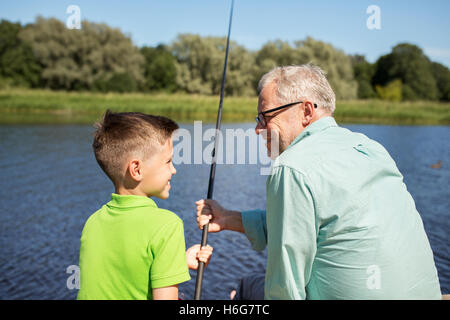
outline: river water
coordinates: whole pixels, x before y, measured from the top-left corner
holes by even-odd
[[[80,234],[87,217],[110,199],[113,186],[99,168],[91,151],[93,126],[75,125],[0,126],[0,189],[0,299],[75,299],[78,290],[68,288],[67,281],[70,275],[66,271],[69,266],[78,264]],[[450,255],[448,251],[450,224],[450,126],[395,126],[373,125],[342,125],[352,130],[363,133],[384,145],[396,162],[399,169],[422,217],[433,251],[443,293],[450,293]],[[253,252],[245,235],[227,231],[209,235],[209,243],[215,248],[213,258],[204,275],[202,299],[228,299],[229,293],[238,283],[238,279],[244,275],[264,270],[267,252]],[[265,207],[265,182],[267,177],[261,174],[261,169],[267,167],[266,160],[262,155],[256,163],[236,164],[221,164],[217,166],[214,194],[214,198],[230,209],[243,210]],[[199,164],[177,163],[177,173],[171,181],[171,194],[168,200],[155,199],[159,206],[175,212],[184,220],[187,247],[200,242],[201,232],[196,226],[194,201],[206,197],[210,166],[204,161]],[[179,286],[184,299],[192,299],[193,295],[196,273],[191,271],[192,280]],[[223,124],[223,130],[241,128],[245,130],[252,128],[253,124]],[[194,125],[181,125],[194,136]],[[429,166],[442,160],[442,169],[434,169]],[[185,149],[180,156],[189,156]],[[195,148],[190,156],[194,159]],[[204,125],[203,130],[212,127]]]

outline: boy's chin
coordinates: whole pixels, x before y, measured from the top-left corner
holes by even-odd
[[[158,194],[154,195],[150,195],[150,197],[153,196],[158,198],[164,200],[168,198],[169,198],[169,192],[167,192],[169,191]]]

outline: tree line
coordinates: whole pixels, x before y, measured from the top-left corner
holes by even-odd
[[[48,88],[58,90],[107,92],[152,92],[156,91],[177,92],[212,95],[219,93],[224,59],[226,37],[203,37],[193,34],[180,34],[171,44],[161,44],[155,47],[136,47],[129,36],[108,25],[84,21],[80,30],[66,28],[63,22],[53,18],[38,17],[33,24],[23,25],[5,20],[0,21],[0,88],[11,87]],[[398,101],[407,100],[431,100],[450,101],[450,70],[443,65],[430,60],[417,45],[406,43],[397,44],[389,54],[381,56],[375,63],[370,63],[362,55],[349,55],[327,43],[309,37],[304,40],[289,42],[278,40],[266,42],[258,51],[251,51],[234,41],[230,41],[230,52],[226,88],[226,95],[255,95],[258,82],[261,76],[275,66],[314,63],[324,69],[338,99],[375,98]]]

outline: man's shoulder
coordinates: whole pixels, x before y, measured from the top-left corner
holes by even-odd
[[[325,130],[311,135],[292,145],[279,156],[274,163],[273,168],[287,167],[303,175],[308,175],[312,172],[316,175],[322,171],[321,168],[337,162],[341,162],[353,156],[354,147],[362,144],[368,146],[369,144],[372,150],[374,146],[381,151],[383,148],[379,143],[369,138],[364,134],[352,131],[348,129],[340,127],[332,127]]]
[[[279,164],[291,164],[293,165],[306,163],[310,164],[316,162],[321,159],[333,159],[341,154],[345,150],[350,150],[354,145],[363,144],[378,144],[377,142],[369,138],[365,135],[342,127],[332,127],[325,130],[311,135],[292,145],[284,152],[279,156]]]

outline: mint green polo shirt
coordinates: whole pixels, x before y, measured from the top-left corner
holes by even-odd
[[[80,288],[77,299],[108,299],[152,299],[152,289],[175,285],[190,279],[186,260],[183,222],[177,215],[167,210],[158,208],[152,199],[142,196],[112,194],[111,201],[89,217],[82,231],[79,262],[80,272]]]
[[[363,135],[338,126],[332,117],[325,117],[309,125],[274,162],[266,187],[266,211],[257,210],[241,212],[245,232],[254,249],[261,250],[267,246],[267,263],[265,283],[265,299],[441,299],[440,287],[432,251],[419,214],[412,198],[395,163],[383,146]]]

